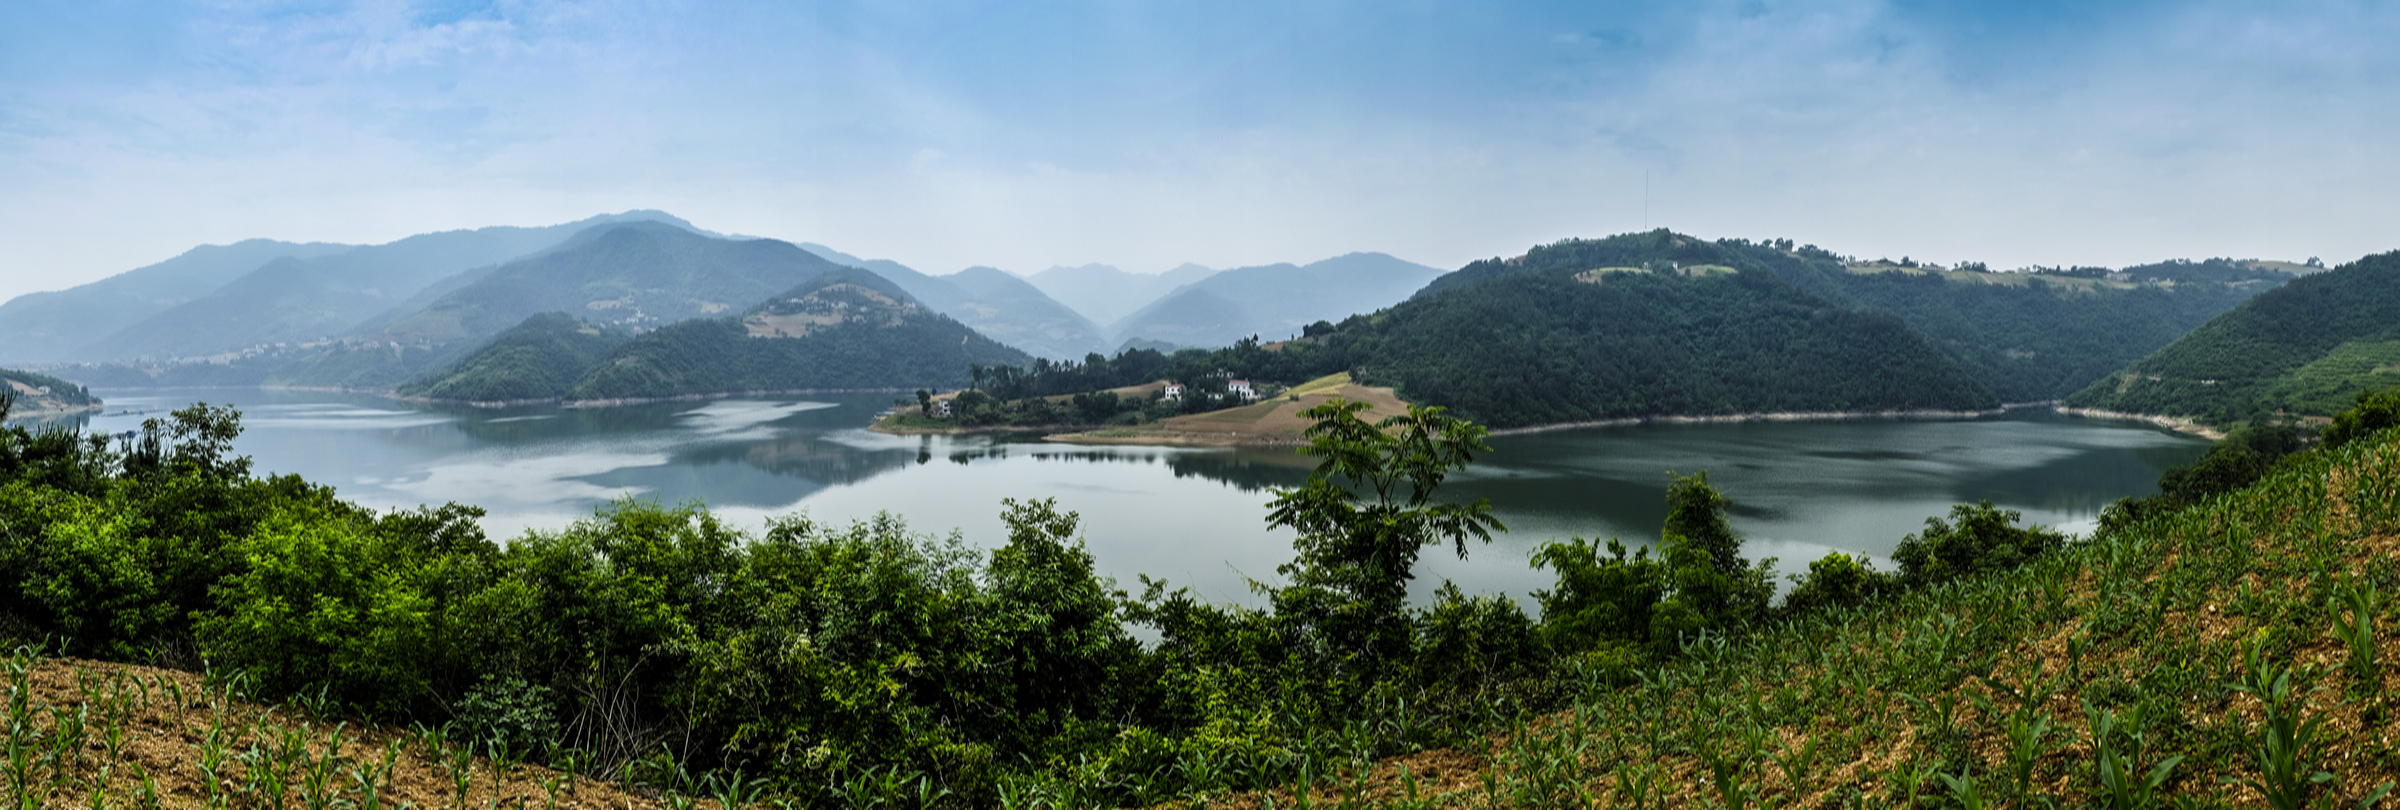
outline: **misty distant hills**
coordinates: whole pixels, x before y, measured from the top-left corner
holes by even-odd
[[[1200,265],[1187,263],[1162,274],[1131,273],[1106,264],[1088,264],[1078,267],[1056,266],[1027,277],[1026,281],[1052,298],[1097,323],[1113,323],[1182,286],[1199,281],[1218,271]]]
[[[3,351],[54,360],[117,361],[148,358],[200,357],[235,353],[263,345],[320,340],[347,334],[362,322],[457,274],[548,248],[593,225],[622,221],[668,221],[687,228],[688,224],[658,211],[636,211],[545,227],[494,227],[417,235],[382,245],[295,244],[256,239],[225,247],[198,247],[179,258],[65,291],[21,296],[0,307],[0,334],[24,332]]]
[[[772,295],[840,267],[791,244],[775,240],[733,240],[713,237],[671,223],[643,221],[589,227],[553,249],[473,273],[452,289],[406,315],[377,319],[378,326],[285,365],[267,379],[269,384],[307,387],[388,388],[447,362],[538,313],[563,312],[604,327],[634,331],[653,329],[690,319],[718,317],[745,309]]]
[[[230,245],[203,245],[168,260],[68,289],[25,294],[0,304],[0,362],[55,362],[67,360],[79,349],[98,339],[201,296],[272,261],[283,258],[308,259],[353,249],[353,245],[329,243],[295,243],[253,238]]]
[[[603,325],[625,328],[652,328],[689,319],[739,311],[838,266],[786,242],[764,239],[739,241],[716,238],[662,222],[635,222],[588,229],[560,248],[502,265],[378,331],[379,338],[403,343],[485,339],[540,312],[565,311]]]
[[[836,267],[733,316],[685,320],[637,335],[562,312],[535,314],[447,366],[399,387],[400,395],[487,404],[547,400],[626,400],[781,391],[870,388],[952,387],[966,383],[970,364],[1028,365],[1030,355],[998,343],[925,306],[888,279],[865,269]]]
[[[868,270],[894,283],[925,306],[950,317],[984,335],[1037,356],[1058,360],[1081,359],[1086,353],[1107,351],[1109,346],[1097,324],[1023,280],[990,267],[975,267],[947,276],[931,276],[892,261],[863,259],[819,244],[803,243],[800,247],[836,263]]]
[[[1394,305],[1440,277],[1446,271],[1401,260],[1383,253],[1353,253],[1298,266],[1287,263],[1224,270],[1183,286],[1114,323],[1109,330],[1114,345],[1132,341],[1156,341],[1194,347],[1221,346],[1255,335],[1269,340],[1300,335],[1304,326],[1320,320],[1338,321],[1350,315],[1368,313]]]

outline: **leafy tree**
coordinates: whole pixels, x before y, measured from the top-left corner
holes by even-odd
[[[1302,413],[1314,423],[1303,432],[1311,444],[1300,452],[1322,459],[1303,487],[1280,491],[1270,505],[1269,524],[1297,529],[1296,560],[1279,568],[1292,582],[1273,596],[1278,613],[1302,622],[1322,640],[1331,665],[1370,679],[1405,659],[1411,632],[1403,612],[1415,562],[1424,546],[1448,542],[1464,559],[1469,538],[1488,543],[1492,530],[1505,530],[1484,498],[1464,504],[1435,501],[1437,488],[1450,472],[1470,464],[1488,429],[1450,416],[1441,408],[1411,406],[1408,412],[1370,424],[1356,415],[1368,406],[1335,397]]]
[[[2372,435],[2377,432],[2400,424],[2400,387],[2381,391],[2362,391],[2357,394],[2355,406],[2337,415],[2322,435],[2326,448],[2338,447]]]

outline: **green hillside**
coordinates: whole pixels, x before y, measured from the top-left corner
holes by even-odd
[[[102,400],[91,395],[86,388],[69,381],[38,373],[0,368],[0,419],[47,414],[69,413],[98,409]]]
[[[634,337],[627,331],[590,324],[566,313],[545,313],[531,316],[521,324],[501,333],[451,366],[397,388],[396,394],[448,401],[497,402],[556,399],[566,394],[584,373]]]
[[[1591,240],[1569,240],[1535,248],[1522,258],[1480,261],[1430,284],[1420,297],[1490,279],[1519,275],[1558,275],[1598,268],[1718,266],[1771,273],[1807,291],[1846,305],[1888,312],[1931,340],[1993,394],[2010,403],[2058,399],[2168,343],[2221,312],[2292,277],[2260,262],[2164,262],[2112,274],[2095,267],[2045,274],[1941,270],[1910,263],[1855,262],[1811,246],[1734,239],[1707,241],[1662,230]]]
[[[866,271],[842,268],[778,295],[736,318],[689,320],[648,332],[622,346],[582,377],[566,395],[573,400],[642,399],[764,391],[938,387],[966,385],[970,365],[1029,364],[1031,356],[991,340],[945,316],[930,311],[891,282]]]
[[[2373,256],[2292,282],[2222,314],[2173,343],[2074,394],[2067,402],[2076,407],[2193,418],[2218,425],[2251,420],[2278,412],[2303,416],[2326,416],[2347,408],[2358,390],[2400,385],[2400,251]]]
[[[1409,400],[1442,405],[1498,427],[1660,415],[1695,415],[1801,411],[1976,410],[1995,407],[2000,401],[1924,338],[1888,314],[1843,307],[1759,272],[1685,276],[1681,273],[1612,273],[1593,281],[1542,274],[1512,275],[1443,294],[1415,299],[1334,333],[1327,346],[1346,348],[1351,365],[1366,368],[1370,381],[1394,383]]]

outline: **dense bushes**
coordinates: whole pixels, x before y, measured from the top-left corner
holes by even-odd
[[[1771,609],[1770,561],[1744,560],[1722,497],[1699,475],[1675,479],[1658,553],[1579,541],[1545,547],[1536,561],[1559,573],[1535,620],[1506,597],[1466,594],[1446,583],[1411,601],[1416,560],[1429,545],[1463,554],[1500,527],[1483,504],[1442,501],[1441,483],[1482,451],[1483,428],[1426,408],[1370,425],[1339,399],[1312,410],[1311,450],[1324,462],[1305,487],[1278,494],[1271,519],[1301,533],[1281,583],[1259,583],[1266,607],[1217,606],[1149,579],[1137,598],[1097,575],[1074,518],[1048,501],[1004,502],[1008,543],[988,552],[911,531],[894,516],[839,527],[781,518],[756,537],[723,525],[700,507],[620,502],[570,526],[497,544],[482,536],[471,506],[370,513],[294,477],[258,479],[230,452],[239,414],[196,406],[119,443],[16,428],[0,431],[0,633],[55,640],[77,654],[241,671],[266,694],[303,694],[375,719],[445,725],[456,738],[544,758],[563,755],[627,779],[709,770],[763,775],[800,804],[829,804],[866,782],[919,785],[948,804],[980,807],[1030,783],[1077,791],[1074,804],[1145,804],[1190,792],[1283,783],[1316,754],[1367,757],[1462,740],[1519,712],[1555,704],[1571,680],[1621,680],[1644,662],[1681,655],[1686,644],[1824,604],[1855,605],[1910,580],[1885,578],[1838,555],[1817,562],[1784,609]],[[1991,515],[1976,512],[1928,543],[1951,572],[2007,566],[2052,546],[1982,542]]]

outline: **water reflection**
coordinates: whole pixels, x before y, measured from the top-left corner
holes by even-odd
[[[769,516],[804,512],[821,521],[842,522],[892,510],[924,531],[959,531],[974,543],[1001,543],[1000,499],[1050,497],[1084,517],[1084,531],[1103,569],[1130,587],[1137,572],[1164,576],[1214,599],[1249,600],[1249,580],[1274,580],[1274,567],[1290,557],[1290,535],[1264,527],[1270,489],[1301,484],[1314,461],[1284,448],[1214,449],[1060,445],[1032,436],[885,436],[862,428],[892,395],[866,394],[668,403],[597,409],[539,406],[493,410],[401,403],[366,395],[222,389],[218,390],[104,392],[110,412],[54,420],[81,430],[119,432],[193,401],[232,402],[247,414],[237,451],[254,457],[261,472],[292,472],[334,486],[349,500],[386,509],[457,500],[487,508],[486,531],[499,538],[563,525],[625,494],[706,505],[736,525],[756,528]],[[1453,478],[1452,496],[1489,498],[1510,530],[1463,563],[1444,549],[1426,553],[1424,584],[1451,577],[1470,590],[1524,593],[1549,583],[1525,562],[1539,544],[1571,537],[1620,537],[1637,545],[1656,538],[1669,471],[1705,471],[1732,500],[1735,525],[1752,540],[1751,555],[1780,557],[1787,572],[1833,548],[1885,558],[1901,538],[1955,503],[1988,500],[2040,522],[2080,528],[2117,497],[2147,494],[2162,469],[2195,459],[2206,443],[2139,426],[2066,419],[2039,413],[1976,421],[1642,426],[1495,437],[1475,467]]]

